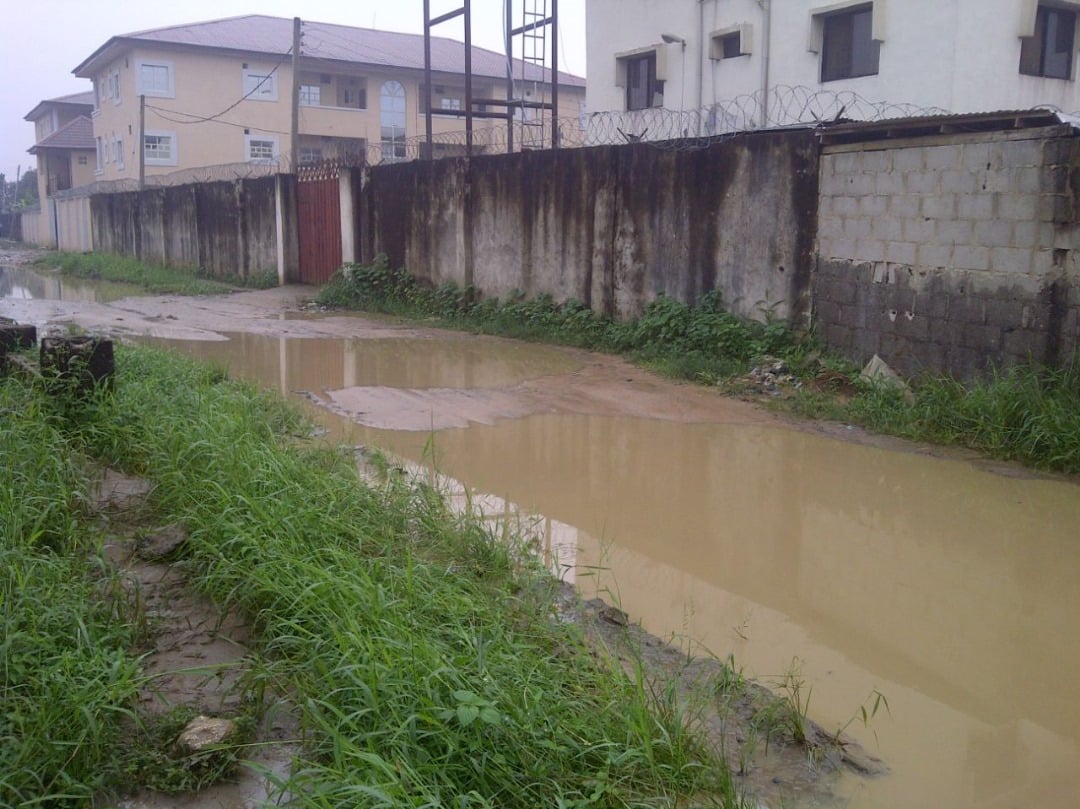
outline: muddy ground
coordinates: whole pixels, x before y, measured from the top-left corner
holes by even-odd
[[[879,778],[888,768],[853,744],[838,744],[817,728],[810,728],[811,745],[795,743],[782,720],[765,727],[761,711],[783,712],[768,693],[752,684],[737,697],[717,690],[724,673],[720,662],[706,658],[689,659],[685,652],[643,632],[617,610],[599,602],[568,606],[566,612],[586,628],[599,653],[624,662],[640,659],[657,684],[675,683],[683,700],[699,707],[698,723],[722,747],[742,786],[765,806],[833,806],[829,787],[838,771],[848,769]],[[568,349],[573,369],[502,388],[480,390],[432,389],[412,408],[394,388],[380,392],[367,388],[362,399],[352,390],[332,391],[319,404],[370,426],[392,429],[425,429],[553,412],[627,416],[688,422],[764,425],[790,422],[754,403],[722,396],[717,391],[665,380],[617,358]],[[224,332],[298,338],[485,340],[496,339],[404,325],[387,320],[333,314],[313,316],[303,306],[313,288],[288,287],[205,297],[162,296],[129,298],[106,304],[0,298],[0,315],[47,329],[64,330],[69,324],[121,340],[138,336],[183,340],[224,340]],[[181,569],[139,553],[132,526],[120,520],[111,557],[142,593],[156,628],[148,666],[160,675],[157,692],[142,695],[149,710],[183,703],[208,714],[229,713],[236,698],[235,679],[246,655],[247,628],[236,616],[220,615],[214,606],[192,593]],[[194,808],[255,806],[266,797],[261,778],[249,771],[235,784],[180,799],[143,794],[119,803],[124,807],[186,806]],[[844,425],[802,424],[793,426],[851,440],[918,451],[930,451],[868,434]],[[278,758],[261,764],[273,767],[289,754],[288,740],[295,730],[285,714],[260,730],[260,741],[274,742],[263,750],[279,750]],[[0,248],[0,265],[24,265],[36,255],[31,251]],[[137,501],[140,482],[108,479],[105,487],[131,488]],[[447,413],[446,424],[430,422],[433,405]],[[169,674],[179,669],[201,669],[225,674]],[[413,423],[422,411],[422,423]]]

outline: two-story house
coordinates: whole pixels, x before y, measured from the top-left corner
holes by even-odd
[[[93,92],[84,92],[41,101],[23,117],[35,126],[35,143],[28,151],[37,158],[38,199],[42,210],[39,215],[28,214],[24,219],[24,237],[28,241],[45,245],[56,245],[55,221],[50,214],[52,199],[56,193],[93,182],[96,164],[91,115],[94,108]]]
[[[76,67],[73,73],[93,81],[95,92],[93,119],[97,178],[107,180],[138,178],[141,139],[143,168],[147,176],[212,165],[278,161],[292,150],[292,94],[295,81],[299,95],[297,150],[300,162],[364,154],[370,159],[401,159],[407,141],[425,132],[424,36],[305,21],[301,25],[298,71],[293,70],[294,21],[259,14],[150,30],[112,37]],[[440,112],[461,112],[465,94],[465,48],[461,41],[432,37],[432,97]],[[503,54],[472,48],[473,98],[506,99],[508,62]],[[515,61],[514,96],[539,101],[550,100],[550,72]],[[578,115],[584,100],[584,79],[560,72],[560,115]],[[461,117],[437,116],[435,133],[464,130]],[[505,121],[477,119],[476,128],[505,125]]]
[[[1073,0],[611,0],[587,0],[589,110],[704,110],[737,98],[755,97],[753,126],[794,124],[803,110],[796,104],[784,104],[784,88],[807,88],[811,91],[848,91],[870,101],[958,112],[975,112],[1052,105],[1067,112],[1080,109],[1077,70],[1079,2]],[[847,117],[859,117],[858,108],[842,110]]]

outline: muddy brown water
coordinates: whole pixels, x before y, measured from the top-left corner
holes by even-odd
[[[602,594],[655,634],[735,660],[745,673],[773,683],[795,665],[811,694],[809,715],[827,729],[843,726],[892,768],[890,776],[869,780],[847,775],[837,786],[841,805],[858,809],[1017,807],[1074,808],[1080,800],[1080,700],[1073,685],[1080,667],[1080,489],[1074,483],[992,471],[982,464],[866,445],[796,430],[739,403],[715,403],[712,392],[664,382],[623,364],[556,349],[338,318],[286,320],[262,297],[263,316],[239,334],[215,333],[193,313],[208,339],[168,341],[179,350],[228,365],[232,371],[291,395],[299,391],[340,438],[386,449],[416,464],[432,465],[461,484],[458,494],[488,511],[521,513],[535,527],[559,570],[588,596]],[[886,696],[890,710],[864,728],[856,716],[875,689]],[[49,320],[49,313],[4,302],[0,314]],[[90,308],[69,316],[107,324],[115,312]],[[233,298],[218,326],[237,329],[240,300]],[[275,337],[272,321],[305,331],[306,336]],[[130,334],[135,306],[128,300],[123,307]],[[156,324],[157,303],[141,307]]]

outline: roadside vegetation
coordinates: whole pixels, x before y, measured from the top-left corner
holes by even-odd
[[[255,628],[258,659],[243,684],[247,704],[262,705],[271,694],[286,695],[302,726],[301,759],[286,787],[298,807],[430,806],[481,807],[739,805],[730,772],[677,702],[639,670],[628,672],[592,653],[578,626],[561,618],[558,585],[528,553],[449,510],[435,491],[391,474],[383,489],[362,482],[352,449],[318,445],[281,399],[227,379],[218,371],[162,352],[116,346],[117,378],[112,391],[77,403],[52,402],[34,384],[14,377],[0,378],[0,462],[10,478],[0,493],[0,604],[5,622],[0,661],[0,806],[85,806],[96,793],[171,780],[146,768],[173,766],[168,757],[128,749],[161,738],[161,728],[145,727],[136,710],[141,624],[138,605],[103,556],[100,526],[89,504],[95,471],[105,466],[147,479],[153,488],[142,518],[152,525],[180,524],[189,535],[178,560],[195,582],[225,608],[245,614]]]
[[[431,288],[380,257],[371,265],[348,265],[336,273],[315,299],[319,304],[428,320],[442,326],[621,354],[669,376],[722,387],[735,394],[761,392],[760,379],[768,374],[790,378],[787,388],[770,383],[770,401],[800,416],[840,420],[914,440],[967,447],[998,459],[1015,460],[1035,468],[1080,475],[1080,357],[1062,371],[1031,365],[1013,368],[981,381],[962,383],[951,378],[927,376],[912,380],[907,386],[861,379],[859,370],[840,359],[824,355],[811,336],[796,335],[781,322],[747,322],[725,311],[719,295],[708,293],[693,307],[659,296],[637,320],[619,321],[596,314],[579,301],[556,303],[549,295],[526,300],[521,294],[504,302],[479,296],[474,289],[448,285]]]
[[[273,272],[261,273],[246,279],[235,277],[211,277],[199,268],[181,269],[143,263],[136,258],[97,253],[52,252],[34,262],[40,267],[57,269],[64,275],[92,280],[101,280],[134,284],[154,294],[200,295],[227,293],[239,286],[250,288],[269,288],[277,285],[277,275]]]

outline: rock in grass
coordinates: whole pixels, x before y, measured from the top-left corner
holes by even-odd
[[[157,561],[170,555],[186,542],[188,537],[184,528],[178,524],[170,524],[152,534],[142,538],[139,542],[138,549],[138,555],[142,558],[149,561]]]
[[[230,719],[209,717],[200,715],[190,721],[176,740],[176,751],[183,756],[189,756],[200,752],[210,747],[225,744],[235,736],[238,728],[236,722]]]

